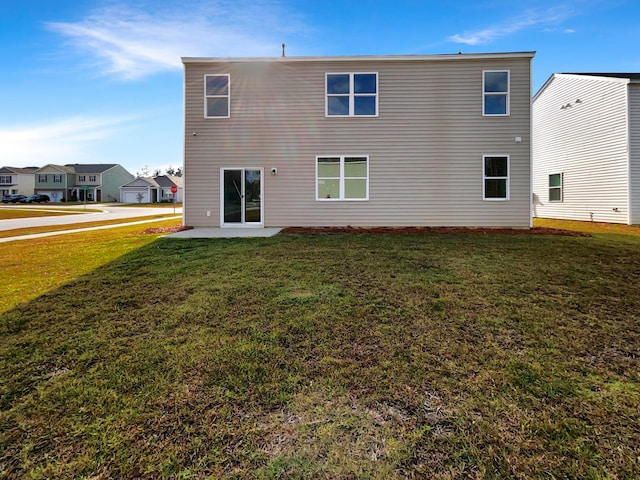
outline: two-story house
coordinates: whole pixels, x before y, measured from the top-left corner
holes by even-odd
[[[136,178],[119,164],[73,164],[68,166],[74,169],[76,176],[76,183],[74,192],[82,202],[84,191],[87,195],[87,201],[105,202],[115,202],[119,201],[120,195],[120,186]]]
[[[35,171],[35,193],[48,195],[52,201],[85,201],[97,202],[106,201],[111,202],[118,201],[120,196],[119,186],[131,180],[135,177],[120,165],[116,164],[79,164],[57,165],[49,164]]]
[[[4,167],[0,168],[0,195],[20,194],[25,195],[29,195],[33,194],[35,181],[34,178],[34,173],[37,169],[37,167],[31,167],[21,168],[4,166]]]
[[[534,97],[532,110],[534,139],[532,152],[533,213],[538,217],[630,224],[640,224],[640,73],[575,73],[552,75]]]
[[[183,58],[185,94],[184,224],[197,227],[256,226],[426,226],[531,227],[530,149],[531,145],[531,62],[535,52],[511,53],[378,56],[247,58]]]
[[[35,182],[34,189],[35,194],[41,194],[48,195],[52,202],[66,201],[70,201],[69,193],[70,189],[75,183],[75,173],[72,168],[65,166],[48,164],[34,171]]]

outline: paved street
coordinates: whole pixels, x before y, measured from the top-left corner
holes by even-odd
[[[89,222],[98,222],[122,219],[124,224],[127,219],[138,217],[160,215],[158,214],[172,215],[175,210],[171,207],[161,207],[163,208],[125,206],[106,204],[87,204],[87,209],[100,209],[102,212],[75,213],[71,215],[0,220],[0,230],[8,230],[31,227],[59,225],[69,225],[69,229],[74,229],[73,224]],[[0,204],[0,209],[5,208],[25,208],[34,209],[43,208],[43,206],[37,205],[28,205]],[[46,207],[48,210],[54,207],[57,210],[73,209],[84,208],[78,205],[68,206],[55,205]],[[182,214],[182,208],[175,207],[176,216]]]

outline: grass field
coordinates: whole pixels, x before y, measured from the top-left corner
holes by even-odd
[[[57,236],[3,243],[0,249],[0,260],[3,276],[6,280],[0,291],[0,314],[23,302],[36,298],[52,289],[57,288],[110,262],[131,251],[155,241],[158,235],[140,235],[144,230],[152,226],[157,227],[179,225],[181,221],[176,219],[126,227],[115,227],[111,229],[68,234]],[[32,229],[20,229],[0,232],[0,238],[18,232],[22,234],[52,231],[56,227],[36,227]],[[85,224],[77,224],[70,226],[61,226],[58,228],[79,228]],[[105,225],[111,222],[91,222],[92,226]]]
[[[538,218],[534,220],[534,227],[542,227],[559,228],[578,231],[595,234],[603,234],[618,235],[618,238],[624,238],[628,240],[635,241],[634,237],[640,236],[640,227],[621,224],[563,220],[547,219]]]
[[[51,210],[24,208],[26,209],[14,208],[2,208],[0,211],[0,220],[10,219],[31,218],[71,215],[76,214],[81,212],[69,211]]]
[[[136,217],[132,217],[124,219],[104,220],[97,220],[86,222],[58,225],[30,227],[0,231],[0,238],[4,238],[50,232],[62,231],[107,225],[114,225],[139,221],[154,220],[161,220],[161,219],[173,216],[173,214],[169,212],[165,214]]]
[[[73,238],[24,251],[28,269],[53,268],[41,277],[59,276],[53,284],[34,287],[34,296],[0,314],[0,478],[227,478],[231,479],[320,478],[636,478],[640,477],[640,236],[596,233],[591,238],[517,235],[346,235],[281,235],[266,239],[176,240],[140,234],[141,228]]]

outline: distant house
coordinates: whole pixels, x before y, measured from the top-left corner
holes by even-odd
[[[533,137],[532,160],[533,215],[537,217],[630,224],[640,224],[640,73],[580,73],[580,74],[553,74],[534,97],[532,110]]]
[[[118,201],[120,195],[119,186],[135,177],[118,164],[79,164],[57,165],[49,164],[34,171],[35,177],[35,193],[48,195],[52,201],[78,201],[99,202],[113,202]]]
[[[531,52],[510,53],[323,57],[231,58],[182,58],[185,70],[185,185],[184,224],[197,227],[240,226],[500,226],[529,228],[531,224],[530,150],[531,108]]]
[[[52,201],[56,202],[63,201],[69,201],[71,196],[70,194],[75,184],[75,171],[71,167],[49,164],[34,171],[35,182],[34,187],[34,193],[48,195]]]
[[[37,167],[31,167],[21,168],[4,166],[4,167],[0,168],[0,195],[18,194],[27,195],[33,194],[35,181],[34,178],[34,173],[37,169]]]
[[[120,201],[124,203],[148,203],[173,202],[175,197],[175,202],[182,202],[183,192],[182,178],[168,175],[163,175],[155,177],[138,177],[126,184],[120,186]],[[173,186],[177,187],[177,191],[175,195],[170,191]]]

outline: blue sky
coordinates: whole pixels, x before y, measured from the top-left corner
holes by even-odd
[[[183,140],[182,56],[280,56],[283,41],[288,56],[419,54],[537,51],[533,64],[533,85],[534,93],[553,72],[640,71],[640,0],[549,0],[517,2],[512,0],[411,0],[379,1],[353,0],[320,2],[312,0],[155,0],[151,1],[57,0],[27,0],[20,2],[0,1],[0,166],[42,166],[48,163],[120,163],[132,173],[181,165]]]

